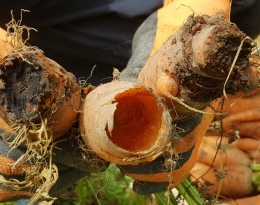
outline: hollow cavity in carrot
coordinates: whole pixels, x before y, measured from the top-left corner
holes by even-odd
[[[131,82],[120,81],[115,81],[99,86],[88,94],[84,100],[83,105],[83,113],[80,114],[80,126],[82,137],[88,147],[102,158],[108,161],[121,165],[134,164],[138,164],[142,162],[151,161],[163,153],[170,139],[171,133],[171,119],[169,113],[164,108],[163,104],[160,103],[150,90]]]

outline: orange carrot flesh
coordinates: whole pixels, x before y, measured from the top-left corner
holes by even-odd
[[[241,150],[246,151],[252,150],[256,150],[260,148],[260,140],[258,139],[246,138],[242,138],[238,140],[236,140],[236,147]]]
[[[81,113],[79,121],[82,138],[89,149],[96,153],[100,157],[110,162],[122,165],[136,165],[140,163],[152,161],[163,152],[170,139],[172,126],[170,115],[163,105],[157,101],[157,97],[148,89],[133,82],[119,81],[115,80],[110,83],[104,84],[96,88],[87,95],[82,104],[83,113]]]
[[[162,125],[160,120],[156,121],[150,119],[160,119],[162,115],[163,110],[158,108],[157,102],[154,97],[146,89],[142,88],[136,88],[116,95],[114,103],[118,103],[117,108],[114,115],[114,127],[111,135],[107,132],[110,140],[119,147],[129,151],[134,152],[143,151],[148,149],[154,145],[158,139],[159,131]]]
[[[206,164],[200,162],[196,162],[196,163],[191,170],[191,173],[198,170],[205,170],[210,169],[210,166]]]

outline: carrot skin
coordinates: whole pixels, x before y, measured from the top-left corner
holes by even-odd
[[[230,126],[225,128],[225,131],[234,130],[235,130],[239,131],[239,135],[242,137],[248,137],[255,138],[259,139],[260,137],[260,121],[257,121],[253,122],[249,122],[235,123]]]
[[[219,150],[216,156],[215,160],[213,164],[213,167],[219,167],[221,164],[221,160],[224,165],[242,165],[247,166],[250,164],[250,160],[247,154],[244,152],[236,148],[231,146],[228,144],[222,144],[221,147],[222,149]],[[218,146],[215,144],[210,144],[202,143],[199,150],[197,157],[197,161],[200,162],[204,163],[208,165],[211,165],[215,156],[216,151]]]
[[[220,193],[220,195],[229,197],[234,198],[240,198],[248,195],[254,191],[254,189],[252,185],[252,170],[248,167],[240,165],[232,165],[228,166],[224,166],[224,170],[227,170],[227,174],[223,180],[222,178],[222,185]],[[208,168],[204,169],[201,169],[193,171],[191,171],[192,179],[194,181],[200,177],[199,181],[203,183],[201,176],[204,175],[203,178],[204,179],[211,182],[216,185],[214,187],[210,187],[212,188],[214,193],[216,194],[219,188],[219,184],[220,182],[216,180],[214,168],[211,168],[208,172]],[[216,170],[220,172],[220,168],[216,168],[218,169]]]
[[[260,139],[246,138],[237,139],[233,142],[230,144],[228,143],[228,139],[227,137],[223,137],[222,142],[222,144],[227,144],[231,146],[239,149],[245,152],[252,150],[256,150],[259,148],[260,144]],[[208,144],[217,145],[220,143],[220,137],[218,136],[206,136],[203,138],[203,142]]]

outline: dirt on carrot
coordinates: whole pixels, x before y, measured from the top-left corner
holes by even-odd
[[[257,88],[259,80],[252,77],[248,72],[248,68],[250,64],[249,57],[251,50],[254,45],[250,39],[234,25],[224,19],[223,15],[219,14],[212,16],[190,16],[185,23],[176,34],[172,35],[145,65],[138,78],[138,82],[148,87],[152,88],[155,93],[165,98],[166,103],[169,109],[173,109],[171,113],[174,120],[177,112],[179,121],[190,117],[198,112],[196,110],[202,110],[215,100],[223,95],[223,89],[230,94],[236,94],[238,91],[249,92]],[[233,66],[232,71],[230,69],[240,46],[241,49],[238,58]],[[170,86],[162,86],[163,82],[167,82]],[[177,92],[175,84],[178,85]],[[232,72],[232,76],[228,74]],[[171,80],[164,80],[168,78]]]
[[[252,181],[252,171],[249,167],[240,165],[235,165],[225,166],[222,173],[220,168],[212,168],[205,166],[199,169],[196,169],[196,164],[195,167],[191,172],[191,178],[194,182],[198,178],[200,183],[199,187],[203,187],[203,184],[207,185],[208,189],[211,189],[211,194],[217,194],[219,189],[220,179],[222,179],[222,184],[221,189],[219,195],[224,196],[235,199],[247,196],[254,192],[254,187]]]
[[[0,118],[18,135],[13,139],[7,139],[3,138],[11,147],[9,153],[14,149],[22,145],[27,147],[26,151],[16,162],[11,165],[13,169],[27,161],[33,163],[33,167],[24,171],[29,181],[23,182],[24,186],[19,188],[34,188],[37,192],[32,196],[30,204],[34,204],[40,198],[54,199],[48,195],[50,188],[54,185],[58,178],[58,171],[56,165],[52,163],[52,158],[53,140],[64,134],[70,129],[77,119],[81,101],[80,88],[74,75],[68,72],[54,61],[45,57],[43,53],[39,48],[26,45],[30,35],[30,30],[36,30],[20,24],[22,20],[16,21],[12,16],[12,20],[7,24],[6,43],[10,49],[8,53],[1,52],[0,69]],[[8,184],[7,188],[12,188],[21,182],[4,180],[3,176],[0,181],[0,184]],[[27,32],[27,39],[21,38],[25,29]]]

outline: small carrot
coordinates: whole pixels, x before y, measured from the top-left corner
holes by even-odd
[[[260,138],[260,121],[255,121],[257,122],[247,122],[237,123],[231,124],[233,125],[229,128],[231,129],[227,128],[225,129],[229,130],[238,130],[241,137],[245,137]]]
[[[243,138],[235,140],[235,141],[230,144],[228,143],[228,139],[227,137],[223,137],[222,142],[222,144],[228,144],[233,147],[237,148],[243,151],[256,150],[260,147],[260,139],[247,138]],[[207,142],[209,144],[219,144],[220,140],[220,137],[216,136],[206,136],[203,138],[203,142]]]
[[[231,166],[226,166],[225,165],[224,170],[222,175],[220,171],[222,169],[218,168],[211,168],[208,172],[209,166],[204,168],[205,169],[196,169],[191,171],[191,177],[193,181],[194,181],[199,178],[199,182],[203,183],[203,179],[208,181],[214,184],[213,186],[210,186],[215,194],[218,192],[219,186],[220,181],[216,179],[224,175],[225,178],[222,179],[222,184],[220,192],[220,195],[235,198],[239,198],[245,196],[246,196],[252,193],[254,189],[252,185],[252,170],[248,167],[240,165],[229,165]],[[202,176],[204,177],[200,178]]]
[[[232,126],[232,124],[242,122],[256,121],[260,120],[260,109],[250,109],[243,111],[233,114],[231,114],[223,119],[223,127],[225,131],[228,131]]]
[[[235,200],[225,199],[219,199],[220,202],[229,204],[230,205],[259,205],[260,203],[260,195],[256,195],[256,196],[247,197]]]
[[[238,99],[238,98],[231,99],[227,102],[226,100],[223,107],[223,110],[227,111],[230,114],[235,114],[239,112],[247,111],[247,110],[260,108],[260,96],[253,96],[255,97],[247,98],[242,98]],[[220,109],[221,105],[220,106],[219,104],[218,109]]]
[[[191,168],[191,172],[193,172],[199,170],[206,170],[210,168],[210,166],[206,164],[200,162],[196,162],[192,169]]]
[[[246,138],[242,138],[240,139],[235,141],[234,143],[235,147],[236,147],[241,150],[246,151],[253,150],[257,150],[260,146],[260,140],[258,139]]]
[[[227,144],[222,144],[220,149],[217,154],[213,164],[213,167],[218,167],[221,165],[221,161],[222,161],[224,165],[242,165],[247,166],[250,164],[250,160],[247,154],[240,150]],[[211,165],[215,156],[215,154],[217,150],[218,145],[216,143],[212,144],[212,143],[207,144],[205,141],[205,137],[204,136],[204,140],[201,145],[197,156],[197,161],[200,162],[204,163],[208,165]]]

